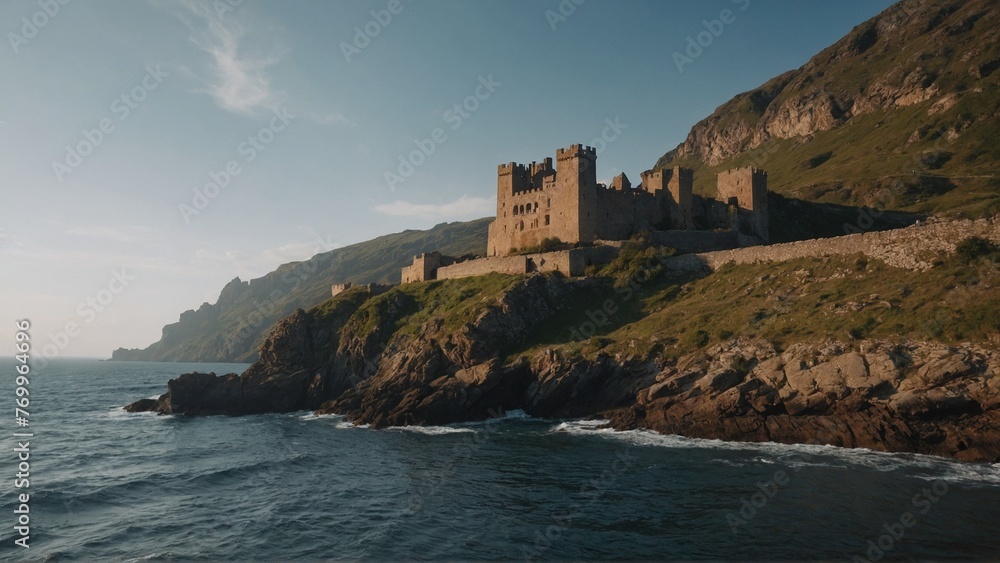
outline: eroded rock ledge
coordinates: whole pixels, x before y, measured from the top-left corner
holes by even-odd
[[[303,410],[343,414],[356,423],[380,427],[415,424],[432,425],[486,419],[492,409],[521,409],[535,417],[604,417],[619,430],[642,428],[693,437],[743,441],[814,443],[949,456],[968,461],[1000,462],[1000,355],[992,348],[971,344],[956,346],[904,340],[867,340],[850,344],[834,341],[793,345],[781,351],[765,340],[739,338],[672,360],[656,353],[647,357],[566,355],[561,348],[541,349],[527,356],[507,356],[509,349],[528,338],[534,328],[570,305],[567,296],[571,282],[539,274],[514,283],[467,323],[452,327],[445,318],[432,316],[415,331],[398,330],[403,320],[415,314],[409,295],[393,291],[372,302],[362,293],[350,293],[322,311],[299,311],[277,324],[261,349],[260,360],[241,375],[186,374],[168,382],[168,392],[156,400],[142,400],[127,406],[127,410],[192,415],[236,415]]]

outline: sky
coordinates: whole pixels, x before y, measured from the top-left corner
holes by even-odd
[[[116,347],[147,347],[184,311],[215,300],[228,280],[259,278],[279,265],[389,233],[494,215],[497,164],[540,160],[575,142],[598,147],[598,178],[605,181],[624,170],[633,180],[684,139],[691,126],[733,96],[794,68],[891,4],[888,0],[509,0],[271,0],[5,0],[0,3],[0,77],[0,352],[14,354],[15,322],[27,318],[36,357],[109,356]]]

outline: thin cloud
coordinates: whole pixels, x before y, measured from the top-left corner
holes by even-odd
[[[374,211],[386,215],[400,217],[412,217],[424,219],[454,219],[483,216],[495,213],[496,203],[495,198],[486,198],[463,196],[456,201],[440,204],[416,204],[400,200],[375,206]]]
[[[159,233],[155,230],[147,227],[137,226],[124,226],[120,227],[106,226],[93,226],[89,227],[78,227],[67,230],[66,234],[76,237],[89,238],[107,240],[118,242],[135,242],[140,240],[152,238]]]
[[[213,9],[211,4],[185,0],[182,4],[199,20],[200,26],[185,18],[192,30],[190,40],[211,57],[211,79],[207,80],[209,93],[220,107],[232,112],[245,115],[253,115],[272,110],[283,103],[286,94],[275,89],[267,69],[282,61],[286,49],[277,45],[266,55],[252,55],[246,52],[244,40],[251,30],[249,26],[238,22],[234,14],[225,14],[224,18]]]

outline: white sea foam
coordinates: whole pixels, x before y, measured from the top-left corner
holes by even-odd
[[[946,481],[992,485],[1000,485],[1000,464],[971,464],[934,456],[909,453],[890,453],[861,448],[844,448],[826,445],[800,444],[784,444],[772,442],[737,442],[709,439],[688,438],[683,436],[660,434],[650,430],[617,431],[610,428],[599,428],[608,421],[592,420],[579,420],[560,423],[552,428],[551,432],[566,432],[571,434],[600,436],[627,442],[633,445],[679,449],[704,449],[754,452],[765,455],[754,457],[753,463],[782,463],[794,468],[806,467],[847,468],[861,466],[881,472],[904,470],[914,477],[931,481],[942,479]],[[914,474],[914,470],[926,470],[924,474]]]
[[[340,429],[369,429],[369,424],[360,425],[356,425],[353,423],[346,420],[342,420],[335,424],[335,428]]]
[[[568,421],[560,423],[551,429],[552,432],[563,432],[573,434],[583,434],[606,433],[615,432],[610,428],[599,428],[606,425],[611,421],[598,419],[596,420],[584,420]]]
[[[311,412],[307,412],[296,417],[300,420],[322,420],[339,419],[343,419],[347,416],[340,414],[316,414]]]
[[[413,425],[409,426],[400,426],[387,428],[388,430],[401,431],[406,431],[430,435],[438,435],[458,433],[475,433],[474,429],[462,427],[438,426],[420,426]]]
[[[139,417],[157,417],[159,413],[153,412],[146,412],[130,413],[120,406],[112,407],[106,411],[97,415],[97,418],[112,420],[122,420],[133,419]]]

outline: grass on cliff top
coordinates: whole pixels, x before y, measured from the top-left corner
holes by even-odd
[[[779,263],[751,265],[727,265],[704,277],[663,274],[649,281],[615,289],[612,281],[579,285],[575,293],[576,307],[543,325],[517,354],[526,355],[554,346],[566,353],[591,356],[599,352],[641,357],[651,353],[675,357],[741,336],[762,337],[782,347],[801,341],[815,341],[830,338],[847,341],[871,338],[908,338],[943,342],[984,341],[1000,337],[1000,268],[996,259],[971,263],[955,255],[939,262],[929,271],[921,273],[892,267],[860,255],[795,260]]]
[[[359,337],[366,338],[380,328],[388,329],[390,333],[417,335],[426,323],[436,317],[441,318],[445,330],[456,330],[466,323],[473,321],[506,291],[523,280],[522,276],[498,274],[451,280],[433,281],[404,284],[372,298],[364,288],[352,289],[331,299],[313,311],[314,317],[320,322],[332,322],[341,323]],[[344,311],[350,311],[350,315],[345,318]]]
[[[847,125],[804,138],[770,140],[758,148],[711,167],[690,158],[668,164],[695,168],[695,192],[711,197],[716,196],[716,175],[723,170],[745,166],[763,168],[768,172],[769,190],[786,196],[809,201],[856,206],[868,206],[921,213],[937,213],[978,218],[1000,212],[1000,182],[995,165],[1000,156],[1000,137],[993,121],[974,121],[972,109],[955,115],[952,111],[928,119],[927,103],[886,112],[882,111],[855,118]],[[957,139],[950,140],[945,136],[951,127],[962,130]],[[922,139],[908,142],[916,130],[924,133]],[[964,110],[963,104],[974,102],[966,97],[953,109]]]
[[[929,271],[919,272],[896,268],[862,255],[803,259],[755,265],[726,265],[710,275],[650,272],[623,262],[608,267],[597,276],[567,281],[569,300],[561,313],[536,326],[527,341],[510,349],[508,361],[552,347],[569,356],[603,353],[642,357],[655,353],[674,358],[741,336],[765,338],[782,349],[796,342],[813,342],[828,339],[847,341],[875,338],[907,338],[948,343],[992,341],[1000,337],[1000,252],[995,245],[967,243],[954,255],[941,257]],[[384,335],[418,336],[430,320],[439,319],[444,332],[456,331],[495,304],[497,298],[523,280],[523,276],[492,274],[485,276],[407,284],[373,297],[360,288],[345,292],[312,311],[318,322],[351,328],[353,334],[365,338],[381,328]],[[644,262],[654,254],[644,252],[633,255],[634,261]]]

